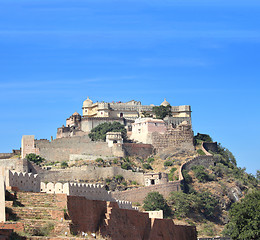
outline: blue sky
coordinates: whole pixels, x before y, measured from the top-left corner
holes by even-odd
[[[13,149],[19,148],[22,135],[34,135],[39,139],[56,135],[56,128],[65,123],[65,119],[77,110],[80,114],[82,103],[88,95],[93,101],[119,101],[140,100],[144,104],[160,104],[165,97],[173,105],[191,105],[194,132],[207,133],[234,153],[240,167],[246,167],[248,172],[255,173],[260,167],[259,151],[260,146],[259,141],[260,132],[259,121],[260,85],[259,81],[260,57],[260,2],[255,0],[240,1],[164,0],[126,0],[122,1],[108,0],[61,1],[55,0],[35,1],[0,1],[0,107],[2,114],[0,121],[1,127],[0,152],[9,152]]]

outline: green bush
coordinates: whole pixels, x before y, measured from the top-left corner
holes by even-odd
[[[168,179],[169,181],[173,181],[173,176],[175,172],[177,169],[178,168],[172,168],[170,171],[169,175],[168,173]]]
[[[29,161],[30,161],[38,165],[40,165],[43,161],[44,163],[45,159],[41,157],[40,156],[33,153],[29,153],[31,154],[27,154],[25,158]]]
[[[99,140],[105,141],[106,139],[106,133],[109,132],[120,132],[122,133],[122,137],[125,141],[127,137],[127,133],[125,127],[125,126],[118,122],[112,122],[114,123],[109,122],[105,122],[105,123],[100,124],[94,128],[93,128],[89,134],[89,138],[90,137],[92,141],[101,141]]]
[[[199,198],[194,194],[186,194],[182,192],[171,192],[168,201],[170,206],[175,209],[174,211],[174,215],[177,217],[187,217],[190,213],[195,212],[197,212],[199,208]]]
[[[68,163],[66,161],[62,161],[64,162],[61,162],[61,168],[63,169],[68,167]]]
[[[143,207],[145,211],[154,211],[163,210],[165,216],[167,216],[171,215],[171,211],[166,201],[163,196],[158,192],[150,192],[146,197],[143,202]]]
[[[209,135],[205,134],[196,133],[198,134],[195,136],[194,137],[194,145],[196,146],[200,144],[202,143],[200,142],[213,142],[211,137]]]
[[[203,151],[202,149],[198,149],[197,152],[199,155],[206,155]]]
[[[209,175],[205,170],[205,167],[201,165],[197,165],[199,166],[194,166],[190,169],[192,169],[194,173],[196,178],[197,178],[199,182],[205,182],[214,180],[213,176]]]
[[[233,204],[229,213],[229,223],[225,227],[223,234],[230,236],[233,240],[256,239],[260,239],[259,223],[260,215],[260,190],[256,191],[246,195],[241,201]]]
[[[95,162],[100,163],[104,163],[104,160],[101,158],[97,158],[95,161]]]
[[[149,163],[144,163],[143,166],[143,168],[149,170],[149,169],[152,170],[153,170],[153,169]]]
[[[149,164],[153,162],[154,162],[154,158],[150,157],[147,159],[147,161]]]
[[[137,185],[139,184],[135,181],[131,181],[131,184],[133,185]]]
[[[117,164],[118,162],[117,158],[116,160],[115,158],[113,161],[114,164]]]
[[[122,162],[121,168],[125,170],[131,170],[132,169],[130,164],[125,162],[123,164]]]
[[[153,107],[152,111],[155,113],[157,119],[163,119],[167,116],[172,116],[171,107],[170,105],[166,106],[160,105],[161,106],[157,106]]]
[[[115,178],[117,181],[117,182],[121,183],[119,182],[123,182],[121,181],[124,179],[122,175],[116,175]]]
[[[171,161],[165,161],[164,164],[165,167],[169,166],[173,166],[173,162]]]

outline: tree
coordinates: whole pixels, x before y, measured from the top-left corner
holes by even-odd
[[[112,122],[114,123],[109,122],[105,122],[105,123],[100,124],[94,128],[93,128],[89,134],[89,138],[90,137],[92,141],[98,141],[100,140],[105,141],[106,139],[106,133],[109,132],[120,132],[122,133],[122,137],[125,141],[126,140],[127,134],[125,127],[125,126],[118,122]]]
[[[143,202],[144,203],[143,207],[145,211],[154,211],[163,210],[164,214],[164,215],[169,216],[171,213],[170,209],[166,201],[163,196],[158,192],[150,192],[146,197]]]
[[[256,239],[260,239],[260,230],[259,232],[260,226],[260,189],[254,192],[247,195],[239,202],[233,204],[229,212],[229,223],[225,227],[224,234],[230,236],[234,240],[250,239],[254,240]]]
[[[212,138],[207,134],[202,134],[198,133],[196,134],[198,135],[194,136],[194,145],[198,145],[202,142],[213,142]]]
[[[25,158],[29,161],[33,162],[38,165],[45,161],[45,159],[41,157],[40,156],[33,153],[29,153],[31,154],[27,154]]]
[[[164,119],[167,116],[172,116],[171,107],[170,105],[165,106],[159,105],[161,106],[154,106],[153,109],[152,109],[156,116],[156,118],[160,119]]]

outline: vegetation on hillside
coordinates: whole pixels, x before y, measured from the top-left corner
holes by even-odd
[[[247,195],[239,202],[233,204],[229,212],[229,223],[225,227],[224,234],[230,236],[233,240],[256,239],[260,239],[260,190],[251,193]]]
[[[90,134],[89,132],[89,137],[90,137],[92,141],[105,141],[106,139],[106,133],[109,132],[120,132],[122,133],[122,137],[125,141],[127,137],[127,132],[125,128],[125,126],[118,122],[112,122],[114,123],[109,122],[105,122],[105,123],[100,124],[91,130]]]
[[[154,211],[163,210],[164,215],[167,216],[171,215],[171,210],[163,196],[158,192],[150,192],[146,197],[143,202],[143,207],[145,211]]]
[[[25,158],[29,161],[30,161],[38,165],[39,165],[45,161],[45,159],[41,157],[40,156],[33,153],[29,153],[31,154],[27,154]]]

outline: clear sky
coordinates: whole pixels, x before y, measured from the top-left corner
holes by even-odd
[[[56,129],[64,124],[67,117],[77,111],[81,113],[82,102],[89,96],[93,101],[120,101],[139,100],[144,104],[160,104],[165,98],[173,105],[191,105],[194,132],[207,133],[234,153],[239,167],[246,167],[247,171],[254,174],[260,167],[259,151],[260,147],[259,105],[260,101],[260,0],[162,0],[62,0],[18,0],[0,0],[0,107],[2,114],[0,121],[1,127],[0,152],[7,152],[19,148],[22,135],[35,135],[37,139],[56,137]]]

